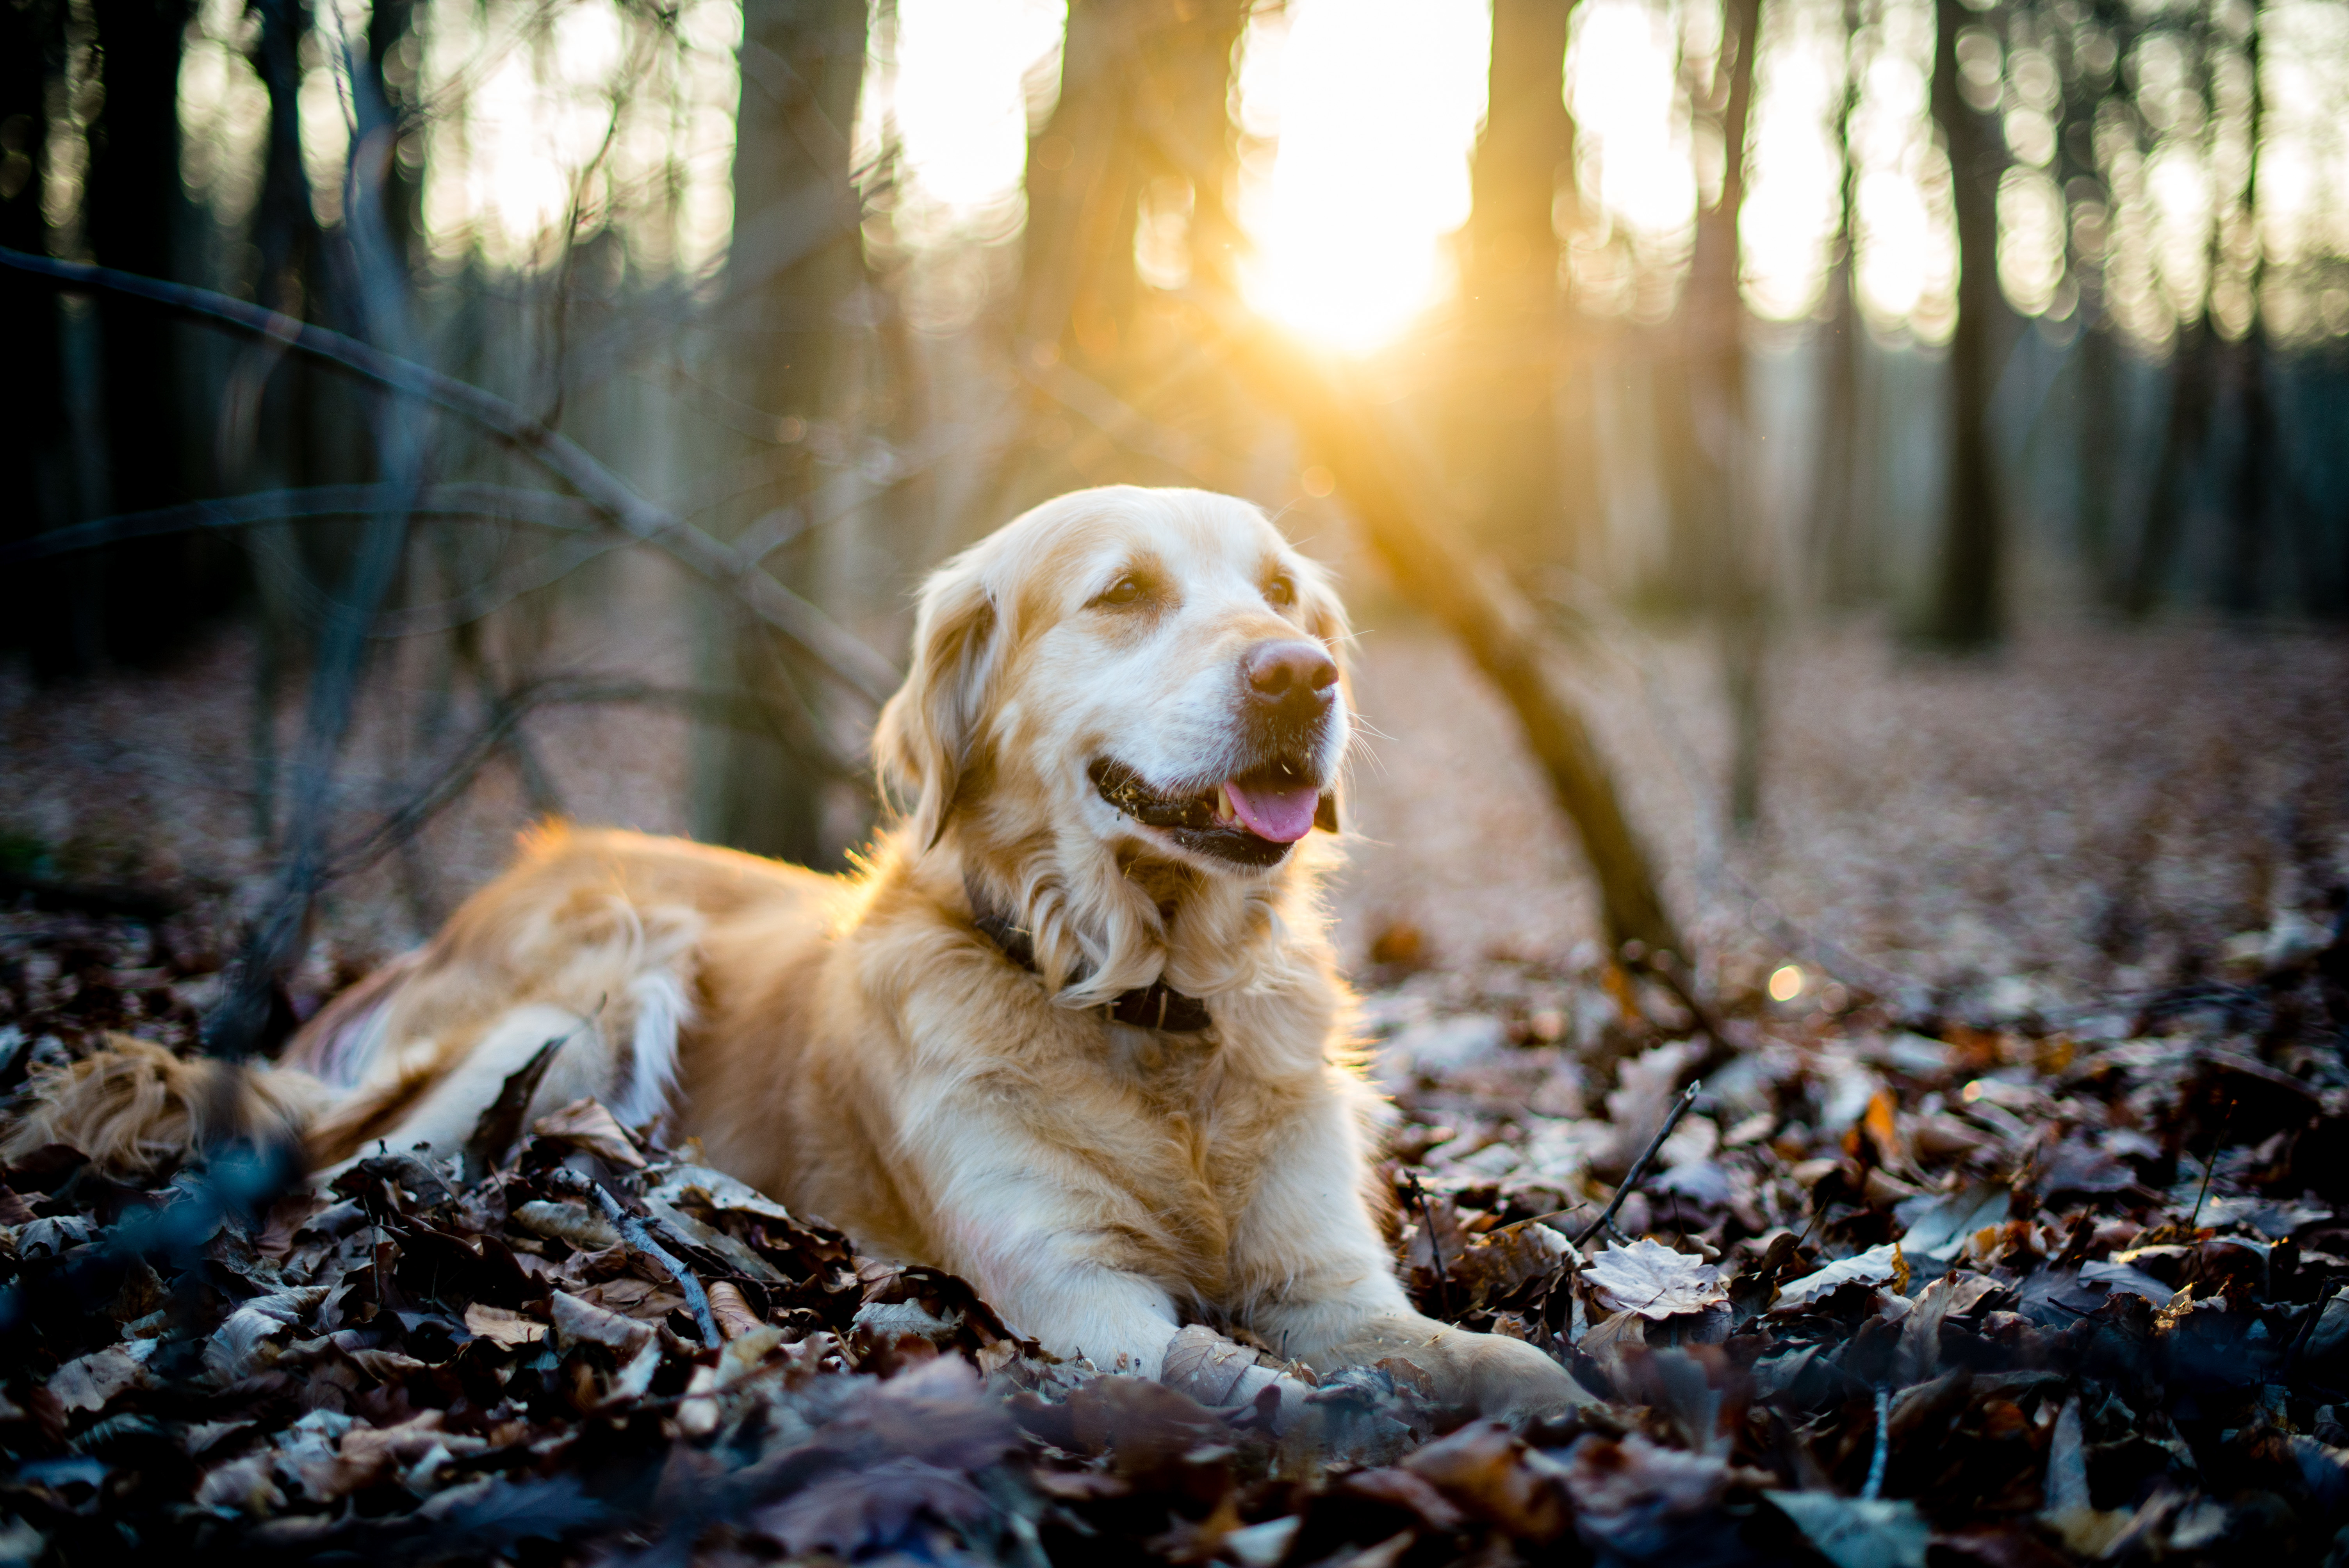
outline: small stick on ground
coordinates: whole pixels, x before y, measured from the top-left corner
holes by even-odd
[[[1875,1390],[1875,1420],[1874,1449],[1869,1470],[1860,1496],[1863,1501],[1873,1501],[1879,1498],[1884,1482],[1889,1460],[1889,1387],[1879,1384]]]
[[[630,1245],[652,1256],[678,1284],[706,1346],[721,1349],[726,1341],[717,1326],[706,1291],[685,1264],[659,1245],[641,1219],[629,1212],[603,1185],[560,1166],[548,1171],[548,1181],[559,1189],[586,1197],[595,1202]]]
[[[1435,1279],[1440,1315],[1446,1321],[1450,1320],[1447,1277],[1430,1204],[1418,1175],[1413,1171],[1407,1174],[1413,1196],[1419,1208],[1423,1225],[1426,1233]]]
[[[1661,1147],[1694,1103],[1702,1087],[1700,1082],[1690,1083],[1649,1144],[1630,1168],[1609,1203],[1600,1215],[1574,1238],[1573,1244],[1578,1249],[1602,1228],[1609,1226],[1618,1209],[1635,1188]]]
[[[2225,1135],[2230,1126],[2236,1101],[2230,1099],[2206,1163],[2205,1171],[2187,1231],[2189,1235],[2199,1229],[2199,1217],[2205,1202],[2220,1153],[2223,1150]]]

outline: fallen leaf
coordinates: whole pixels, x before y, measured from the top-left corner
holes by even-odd
[[[141,1381],[145,1351],[152,1351],[153,1341],[138,1341],[130,1347],[110,1347],[78,1358],[60,1367],[48,1379],[48,1389],[67,1410],[99,1411],[117,1396]]]
[[[2159,1305],[2166,1305],[2176,1293],[2172,1287],[2137,1268],[2117,1261],[2091,1262],[2081,1264],[2078,1277],[2083,1284],[2103,1284],[2108,1292],[2127,1292],[2139,1295]]]
[[[479,1303],[467,1305],[463,1319],[468,1331],[502,1346],[512,1346],[534,1343],[543,1338],[550,1329],[546,1324],[524,1317],[512,1311]]]
[[[1805,1310],[1833,1291],[1847,1285],[1888,1286],[1897,1293],[1905,1290],[1909,1272],[1898,1243],[1886,1243],[1850,1258],[1840,1260],[1780,1286],[1780,1295],[1770,1310],[1775,1314]]]
[[[895,1458],[859,1471],[823,1479],[787,1501],[753,1516],[754,1528],[777,1539],[791,1554],[829,1552],[845,1559],[888,1548],[900,1541],[916,1518],[925,1515],[947,1523],[975,1522],[990,1515],[993,1504],[967,1477],[907,1458]]]
[[[2069,1549],[2086,1557],[2101,1557],[2137,1520],[2134,1511],[2101,1511],[2093,1507],[2086,1471],[2083,1418],[2077,1398],[2066,1401],[2056,1421],[2049,1445],[2041,1522],[2054,1531]]]
[[[554,1327],[561,1343],[594,1343],[633,1356],[655,1337],[654,1326],[607,1310],[568,1293],[558,1291],[552,1294],[551,1304]]]
[[[575,1101],[538,1119],[532,1128],[537,1137],[564,1143],[595,1154],[618,1168],[642,1171],[649,1163],[626,1132],[601,1103],[591,1099]]]
[[[1499,1423],[1479,1420],[1418,1449],[1404,1460],[1404,1468],[1433,1484],[1472,1515],[1486,1520],[1513,1538],[1546,1542],[1564,1532],[1568,1519],[1559,1468]]]
[[[1720,1269],[1698,1257],[1675,1251],[1650,1238],[1642,1238],[1627,1246],[1609,1246],[1584,1267],[1584,1276],[1595,1287],[1600,1305],[1611,1310],[1631,1312],[1654,1320],[1702,1312],[1729,1301]]]
[[[1904,1255],[1933,1264],[1951,1260],[1981,1229],[2004,1222],[2012,1202],[2011,1189],[2001,1183],[1980,1181],[1946,1195],[1906,1202],[1896,1211],[1908,1227],[1899,1243]]]
[[[1798,1526],[1812,1545],[1838,1568],[1923,1568],[1932,1532],[1910,1500],[1852,1500],[1826,1492],[1771,1490],[1764,1494]]]

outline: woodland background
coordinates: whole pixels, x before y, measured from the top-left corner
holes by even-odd
[[[1404,1363],[1321,1378],[1293,1425],[1234,1391],[1256,1354],[1204,1330],[1161,1385],[1045,1356],[952,1276],[879,1260],[584,1101],[523,1127],[527,1069],[449,1161],[385,1150],[315,1191],[281,1150],[227,1142],[126,1171],[53,1144],[0,1162],[0,1563],[222,1561],[1321,1564],[1954,1563],[2343,1562],[2349,1528],[2349,5],[2341,0],[7,0],[0,46],[0,1095],[130,1034],[158,1051],[266,1054],[329,995],[429,934],[545,814],[678,832],[840,867],[876,821],[864,750],[925,570],[1040,498],[1092,482],[1199,483],[1254,498],[1339,573],[1359,632],[1349,869],[1331,895],[1373,1078],[1394,1101],[1381,1151],[1398,1267],[1422,1311],[1542,1346],[1595,1400],[1516,1434],[1433,1405]]]
[[[256,939],[265,982],[312,994],[432,929],[533,814],[564,811],[837,865],[874,820],[861,747],[923,570],[1037,499],[1086,482],[1198,482],[1257,498],[1341,570],[1364,634],[1359,870],[1339,896],[1350,951],[1591,959],[1628,934],[1716,962],[1837,950],[1931,988],[2157,983],[2214,963],[2225,940],[2319,908],[2340,876],[2340,616],[2349,604],[2343,334],[2349,331],[2349,11],[2333,4],[1992,6],[1805,0],[1219,4],[347,4],[28,0],[0,15],[0,243],[49,269],[0,268],[10,325],[0,437],[6,872],[23,886],[172,887]],[[181,298],[173,309],[57,275],[74,262],[212,291],[491,392],[503,413],[406,394]],[[548,462],[529,429],[563,434],[602,478]]]

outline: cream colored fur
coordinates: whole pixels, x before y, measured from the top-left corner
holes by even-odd
[[[1329,834],[1309,834],[1275,867],[1254,871],[1193,852],[1111,809],[1085,776],[1091,758],[1112,754],[1154,779],[1216,779],[1242,762],[1235,732],[1239,658],[1267,640],[1312,638],[1342,662],[1348,631],[1328,580],[1250,505],[1201,491],[1120,489],[1078,492],[1037,508],[938,570],[922,591],[911,674],[880,718],[874,750],[904,815],[857,875],[840,878],[674,840],[551,829],[532,836],[516,868],[469,901],[431,944],[315,1019],[289,1057],[288,1083],[305,1068],[345,1082],[310,1129],[315,1157],[339,1161],[381,1141],[454,1150],[512,1071],[549,1038],[564,1038],[533,1112],[595,1094],[622,1115],[698,1138],[710,1161],[802,1211],[828,1217],[877,1253],[941,1265],[972,1280],[1009,1321],[1056,1351],[1154,1375],[1184,1323],[1244,1329],[1320,1370],[1407,1354],[1463,1403],[1512,1416],[1588,1399],[1560,1367],[1527,1344],[1447,1328],[1411,1310],[1381,1234],[1368,1145],[1377,1104],[1352,1060],[1350,995],[1338,975],[1316,886],[1337,851]],[[1212,1030],[1168,1035],[1112,1022],[1101,1004],[1159,978],[1208,1003]],[[967,878],[1033,933],[1040,975],[1018,967],[973,925]],[[1310,761],[1335,790],[1351,731],[1342,685]],[[1143,612],[1102,606],[1099,594],[1134,571],[1164,589]],[[73,1119],[51,1102],[49,1136]]]

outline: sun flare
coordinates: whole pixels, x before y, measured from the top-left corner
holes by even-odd
[[[1478,0],[1292,0],[1285,7],[1257,13],[1245,40],[1238,94],[1242,133],[1241,216],[1258,251],[1242,279],[1252,304],[1309,337],[1358,352],[1390,341],[1452,285],[1443,238],[1465,220],[1469,206],[1469,158],[1484,112],[1490,15]]]

